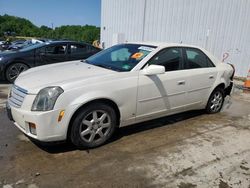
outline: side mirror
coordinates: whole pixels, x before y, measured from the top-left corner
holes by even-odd
[[[151,75],[164,74],[165,72],[165,67],[160,65],[149,65],[148,67],[142,70],[142,74],[145,75],[149,76]]]

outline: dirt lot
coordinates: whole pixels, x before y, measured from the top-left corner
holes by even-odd
[[[1,83],[0,88],[0,186],[6,187],[27,187],[31,188],[42,187],[123,187],[177,187],[181,188],[206,187],[212,187],[227,188],[231,187],[250,188],[250,95],[237,90],[233,96],[233,103],[229,109],[225,109],[220,114],[208,115],[201,111],[194,111],[152,121],[141,124],[120,129],[109,144],[92,150],[81,151],[68,144],[60,144],[49,146],[38,146],[33,143],[14,127],[13,123],[8,120],[2,107],[5,101],[8,85]]]

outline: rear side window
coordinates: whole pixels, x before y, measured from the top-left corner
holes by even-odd
[[[161,65],[165,67],[165,71],[172,71],[179,70],[181,69],[182,57],[181,49],[179,48],[166,48],[155,55],[149,62],[150,66],[152,64],[157,65]]]
[[[47,46],[46,49],[46,54],[53,54],[55,55],[64,54],[66,53],[66,49],[67,45],[50,45],[52,46]]]
[[[87,46],[86,45],[72,44],[70,46],[71,54],[74,54],[83,53],[87,51]]]
[[[186,55],[186,60],[184,68],[185,67],[187,69],[206,68],[209,67],[214,67],[214,65],[208,57],[201,51],[197,49],[193,48],[187,48],[185,49]]]

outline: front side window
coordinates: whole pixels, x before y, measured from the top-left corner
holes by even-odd
[[[189,69],[202,68],[210,67],[214,67],[213,63],[208,58],[204,53],[197,49],[188,48],[184,51],[186,51],[186,58],[187,60],[185,64],[185,68]]]
[[[113,70],[120,71],[129,71],[131,70],[143,59],[152,51],[157,47],[153,46],[143,45],[137,44],[119,44],[121,45],[116,45],[112,47],[102,51],[95,55],[90,57],[86,60],[87,63]]]
[[[168,48],[166,49],[165,49],[156,54],[149,62],[149,64],[160,65],[164,66],[165,67],[165,71],[173,71],[180,70],[181,68],[182,57],[181,50],[180,48]]]

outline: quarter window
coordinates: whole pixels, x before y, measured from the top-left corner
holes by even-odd
[[[189,48],[191,49],[186,49],[186,58],[187,60],[185,66],[186,69],[205,68],[208,67],[214,67],[213,63],[209,60],[209,59],[204,53],[197,49],[193,49]]]
[[[182,61],[181,49],[179,48],[168,48],[161,51],[152,58],[149,62],[149,64],[160,65],[164,66],[165,67],[165,71],[171,71],[180,70],[181,68],[181,59]]]

